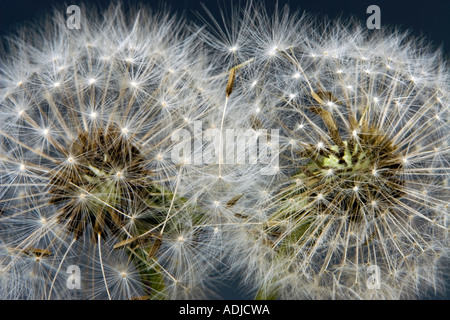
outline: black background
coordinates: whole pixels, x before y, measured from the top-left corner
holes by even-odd
[[[279,0],[277,5],[281,6],[288,4],[293,11],[304,10],[310,13],[331,18],[355,16],[364,22],[369,16],[366,12],[367,7],[372,4],[380,6],[381,12],[381,28],[388,26],[396,26],[403,30],[410,30],[412,35],[419,36],[425,36],[436,48],[441,47],[446,57],[450,59],[450,1],[446,0],[415,1],[395,0],[386,1],[374,0],[369,1],[365,0]],[[66,1],[44,0],[0,0],[0,37],[6,36],[25,22],[39,18],[50,12],[53,7],[65,11],[68,5],[80,5],[83,1],[74,0]],[[176,12],[182,14],[190,20],[199,21],[198,14],[205,16],[205,11],[202,6],[202,2],[215,17],[219,17],[220,8],[229,8],[231,4],[227,1],[174,0],[164,1],[157,1],[153,0],[141,1],[128,0],[124,2],[125,8],[131,4],[140,2],[157,9],[163,5]],[[221,294],[224,299],[251,299],[252,295],[239,292],[237,288],[238,279],[220,288]],[[101,8],[105,8],[114,1],[108,0],[88,1],[97,4]],[[435,299],[450,299],[450,287],[445,295],[436,296],[432,294],[428,298]],[[274,10],[275,1],[263,1],[269,13]],[[234,1],[234,5],[244,5],[246,1]]]

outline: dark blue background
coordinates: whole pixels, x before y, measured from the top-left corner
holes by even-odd
[[[446,54],[450,54],[450,0],[430,0],[426,1],[408,0],[293,0],[278,0],[279,6],[287,4],[293,9],[300,9],[315,14],[326,15],[331,18],[342,15],[347,16],[351,15],[359,18],[363,21],[367,19],[366,9],[370,5],[375,4],[381,8],[381,25],[394,25],[405,29],[409,29],[416,35],[424,35],[438,46],[442,45]],[[64,1],[48,0],[0,0],[0,35],[4,35],[9,30],[14,30],[16,26],[28,20],[43,16],[53,6],[67,7],[66,3],[78,5],[84,1],[76,0]],[[155,0],[129,0],[125,3],[143,2],[155,7],[163,4],[180,13],[184,12],[189,19],[196,19],[196,12],[204,13],[201,3],[205,4],[216,17],[221,7],[228,6],[229,1],[205,0],[167,0],[163,1]],[[102,8],[115,1],[107,0],[92,0],[87,2],[98,3]],[[264,1],[269,11],[273,9],[275,1]],[[239,4],[238,0],[234,2],[235,6]]]
[[[310,13],[333,18],[340,16],[347,17],[351,15],[365,21],[369,15],[365,12],[368,6],[374,4],[379,6],[381,10],[381,26],[396,26],[404,30],[408,29],[416,36],[424,36],[433,43],[435,47],[442,47],[446,56],[450,59],[450,1],[446,0],[412,1],[400,0],[369,0],[290,0],[278,0],[279,7],[288,4],[292,10],[304,10]],[[13,31],[24,22],[44,16],[52,7],[61,8],[64,12],[68,5],[78,5],[84,2],[76,0],[65,1],[45,0],[0,0],[0,36],[2,37]],[[214,16],[218,17],[221,6],[229,9],[229,2],[213,0],[214,1],[186,0],[177,1],[173,0],[164,1],[150,0],[135,1],[127,0],[125,6],[137,2],[146,3],[152,7],[158,8],[162,3],[177,12],[182,13],[191,20],[198,20],[198,13],[204,15],[205,12],[201,4],[204,3]],[[252,299],[250,294],[241,294],[237,288],[238,278],[227,285],[220,288],[222,297],[226,299]],[[98,4],[102,8],[107,7],[113,0],[95,0],[89,2]],[[263,1],[268,11],[272,11],[275,5],[275,1]],[[445,296],[438,296],[430,295],[431,299],[450,299],[450,287]],[[234,1],[234,5],[239,5],[239,1]],[[246,1],[241,1],[242,5]]]

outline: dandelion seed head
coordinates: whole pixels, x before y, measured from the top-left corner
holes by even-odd
[[[0,163],[0,252],[9,247],[6,277],[15,278],[16,287],[6,294],[19,299],[69,299],[73,293],[66,287],[67,267],[73,264],[91,266],[82,273],[88,287],[79,295],[83,298],[130,299],[141,296],[156,298],[177,298],[179,293],[172,288],[173,278],[183,287],[183,298],[192,298],[193,290],[184,290],[208,281],[207,273],[214,269],[214,255],[221,251],[212,249],[216,244],[200,224],[211,224],[201,205],[192,206],[190,195],[199,196],[201,184],[188,164],[190,155],[185,155],[182,165],[164,159],[162,154],[170,154],[175,142],[171,140],[172,133],[186,126],[185,119],[190,123],[204,118],[210,98],[204,96],[214,85],[206,57],[184,22],[165,12],[154,14],[144,7],[126,12],[115,3],[101,15],[83,6],[83,28],[74,33],[65,25],[65,11],[46,17],[45,23],[37,24],[7,41],[12,53],[2,52],[2,74],[0,88],[8,88],[7,94],[0,101],[0,148],[2,152]],[[179,233],[186,237],[180,252],[170,245]],[[38,262],[39,267],[27,267]]]
[[[244,268],[253,287],[262,297],[275,296],[282,299],[322,298],[329,299],[395,299],[421,296],[418,288],[438,288],[443,278],[435,271],[439,262],[436,253],[442,258],[449,255],[447,227],[443,217],[449,214],[434,212],[435,204],[446,203],[450,195],[448,188],[448,161],[443,160],[444,152],[441,146],[450,140],[448,122],[443,121],[450,105],[433,101],[444,92],[449,93],[448,69],[442,55],[422,43],[416,42],[397,30],[384,31],[373,36],[358,22],[329,21],[293,14],[286,7],[272,16],[256,5],[234,17],[241,27],[237,37],[247,40],[239,46],[241,55],[235,64],[252,61],[238,79],[244,88],[254,74],[259,75],[258,92],[240,91],[242,101],[264,101],[265,126],[280,129],[280,136],[287,136],[280,154],[280,176],[260,178],[261,185],[269,185],[269,194],[264,197],[257,193],[244,211],[247,221],[265,221],[251,226],[245,225],[235,245],[243,249],[232,257],[237,269]],[[366,290],[367,266],[380,267],[383,281],[381,290]],[[278,43],[276,50],[269,43]],[[241,90],[236,81],[234,90]],[[354,35],[349,44],[348,34]],[[298,148],[291,147],[295,140]],[[263,52],[260,48],[271,48]]]

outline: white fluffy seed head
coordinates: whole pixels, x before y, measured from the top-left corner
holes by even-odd
[[[71,290],[60,288],[70,264],[91,266],[83,271],[83,281],[96,285],[91,291],[83,289],[82,298],[192,298],[195,290],[180,290],[194,287],[207,280],[206,273],[213,269],[217,243],[207,236],[214,231],[202,226],[212,224],[200,207],[192,206],[187,192],[195,195],[200,184],[195,179],[190,166],[182,166],[155,155],[170,154],[177,142],[171,139],[172,133],[180,129],[191,130],[190,123],[204,118],[208,99],[199,88],[207,88],[210,76],[204,53],[198,47],[184,22],[167,13],[152,13],[144,8],[126,13],[119,6],[113,5],[101,16],[83,6],[83,29],[74,31],[66,27],[64,12],[47,17],[46,24],[23,30],[9,42],[10,52],[2,53],[0,88],[2,95],[0,102],[0,230],[1,250],[11,248],[9,256],[0,255],[0,262],[6,273],[22,282],[9,294],[16,298],[71,298]],[[182,247],[172,242],[181,229],[191,238],[183,237]],[[32,267],[21,268],[31,258],[41,266],[38,273]],[[45,221],[31,218],[31,214],[45,213]],[[27,291],[22,290],[22,284],[28,286]],[[80,257],[77,262],[70,257]]]
[[[235,245],[240,248],[231,259],[236,269],[244,268],[254,289],[262,298],[377,298],[392,299],[417,297],[423,288],[441,289],[443,280],[440,273],[443,259],[449,255],[448,221],[449,178],[450,102],[449,73],[441,54],[397,31],[385,30],[371,35],[360,22],[339,20],[333,22],[292,14],[286,9],[269,16],[261,7],[252,6],[234,17],[233,38],[247,40],[239,45],[241,55],[231,57],[214,50],[231,67],[248,61],[234,87],[246,105],[264,105],[264,112],[252,114],[265,129],[280,129],[283,140],[280,147],[280,175],[260,178],[260,185],[270,185],[271,195],[265,200],[256,192],[251,192],[252,200],[235,221],[242,233],[236,232]],[[380,273],[380,290],[370,290],[368,266],[375,266]],[[250,90],[255,74],[258,79],[257,90]],[[236,118],[248,117],[243,106]],[[221,42],[215,42],[212,49],[221,48]],[[436,208],[446,207],[440,213]],[[423,189],[432,191],[425,195]]]

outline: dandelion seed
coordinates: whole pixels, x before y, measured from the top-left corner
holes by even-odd
[[[275,56],[277,52],[278,48],[279,47],[275,46],[269,51],[269,55],[271,56]]]

